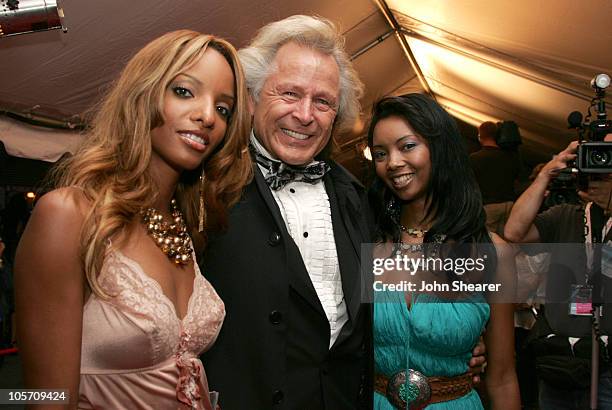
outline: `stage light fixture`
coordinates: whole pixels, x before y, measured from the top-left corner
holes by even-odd
[[[64,23],[64,13],[59,0],[0,0],[0,38],[16,35],[56,29],[61,29],[67,33],[67,29]]]
[[[611,80],[610,76],[604,73],[595,76],[591,81],[591,86],[597,90],[605,90],[611,84]]]

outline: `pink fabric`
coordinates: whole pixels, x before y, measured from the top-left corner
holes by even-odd
[[[211,409],[206,375],[198,355],[209,348],[218,336],[225,314],[224,304],[211,286],[200,273],[196,263],[193,290],[186,315],[182,320],[178,318],[173,304],[163,293],[159,283],[145,274],[139,264],[116,250],[110,249],[99,277],[100,285],[112,298],[103,299],[92,294],[84,307],[79,409]]]

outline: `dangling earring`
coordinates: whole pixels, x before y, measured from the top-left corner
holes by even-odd
[[[398,223],[399,221],[400,208],[397,200],[393,194],[387,203],[386,210],[387,215],[389,215],[390,219],[394,222]]]
[[[390,215],[392,214],[394,202],[394,198],[392,195],[391,197],[387,203],[386,208],[386,213]]]
[[[203,233],[205,222],[206,217],[205,212],[206,214],[204,203],[204,192],[205,174],[203,168],[200,178],[200,182],[199,205],[199,218],[198,231]]]

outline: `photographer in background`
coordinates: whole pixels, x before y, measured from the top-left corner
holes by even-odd
[[[546,192],[552,180],[568,167],[568,162],[575,160],[578,142],[574,141],[544,166],[534,181],[516,201],[504,229],[504,236],[509,241],[517,243],[583,243],[590,241],[608,243],[611,220],[610,215],[610,204],[612,181],[609,174],[598,174],[596,178],[590,178],[588,189],[577,194],[585,201],[585,205],[565,204],[557,205],[538,215],[538,212],[545,198]],[[558,409],[578,409],[589,408],[589,387],[584,385],[580,386],[572,382],[562,385],[541,378],[539,385],[539,405],[541,410]],[[600,363],[600,372],[598,402],[598,409],[612,409],[612,374],[607,363]],[[561,263],[575,256],[566,254],[560,249],[552,249],[551,261]],[[579,341],[568,342],[572,347],[568,351],[577,351],[578,344],[589,338],[584,338]],[[589,235],[585,238],[585,220],[589,232],[593,233],[596,238]],[[569,369],[574,357],[568,355],[566,364]],[[603,141],[612,141],[612,134],[608,134]],[[597,225],[603,228],[589,229]],[[610,272],[602,272],[606,275],[612,275]],[[588,381],[588,376],[581,381]],[[577,374],[569,370],[569,374]]]

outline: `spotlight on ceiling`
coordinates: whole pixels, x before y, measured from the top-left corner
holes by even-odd
[[[600,90],[604,90],[605,89],[611,84],[611,80],[610,76],[604,73],[595,76],[591,81],[591,86],[596,89]]]
[[[0,0],[0,38],[15,35],[55,29],[61,29],[65,32],[68,32],[64,24],[64,14],[59,0]]]

